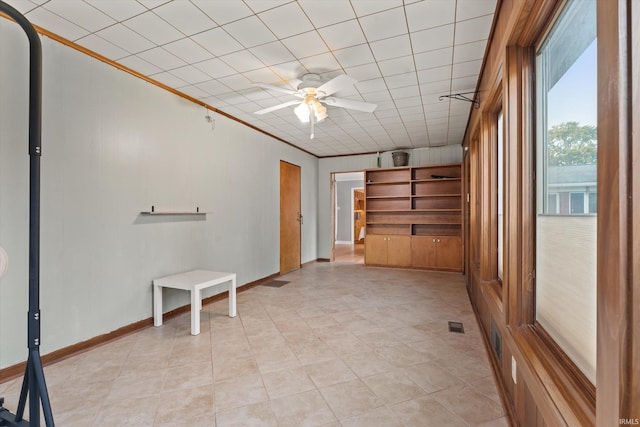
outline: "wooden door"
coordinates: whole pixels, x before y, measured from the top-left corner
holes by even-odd
[[[302,223],[301,206],[301,201],[300,167],[296,165],[282,161],[280,161],[280,273],[283,274],[300,268],[301,264],[301,227]]]
[[[373,265],[387,265],[387,240],[388,236],[380,235],[367,235],[365,238],[365,260],[366,264]]]
[[[438,237],[437,260],[437,266],[440,268],[458,271],[462,270],[462,242],[460,237]]]
[[[397,267],[406,267],[411,266],[411,237],[409,236],[392,235],[387,238],[387,265]]]
[[[418,267],[429,268],[436,267],[437,263],[437,246],[436,237],[432,236],[414,236],[411,238],[412,254],[412,262],[413,266]]]

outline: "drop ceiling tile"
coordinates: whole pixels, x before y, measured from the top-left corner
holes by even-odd
[[[256,13],[258,13],[270,9],[276,8],[284,4],[291,2],[291,0],[245,0],[245,3]]]
[[[211,100],[212,105],[226,105],[226,101],[225,101],[219,96],[228,93],[232,90],[222,83],[217,80],[209,80],[209,81],[197,84],[195,86],[200,89],[212,95],[216,95],[216,98]]]
[[[68,20],[89,31],[94,32],[116,23],[116,21],[104,13],[98,10],[86,3],[82,2],[70,2],[66,0],[51,0],[43,5],[43,7],[59,16],[63,17]]]
[[[262,68],[250,71],[243,73],[243,74],[249,81],[254,82],[260,82],[270,84],[279,84],[281,81],[280,77],[274,73],[268,68]]]
[[[439,67],[421,70],[417,72],[418,79],[421,84],[433,83],[438,81],[449,80],[452,74],[452,66],[448,65]]]
[[[474,91],[476,87],[477,83],[477,76],[475,77],[467,77],[452,79],[451,82],[451,91],[455,93],[456,92]]]
[[[453,70],[452,77],[455,78],[474,76],[478,76],[480,69],[482,65],[482,60],[474,60],[476,61],[461,62],[453,65]]]
[[[22,14],[25,15],[29,12],[39,6],[36,2],[35,2],[27,0],[15,0],[8,2],[11,6],[17,10]]]
[[[415,72],[408,73],[400,74],[392,76],[384,77],[384,79],[389,89],[399,88],[409,86],[415,86],[417,91],[418,80]]]
[[[324,40],[331,49],[335,50],[344,48],[364,43],[367,41],[359,25],[357,20],[354,19],[322,28],[318,30]]]
[[[312,0],[298,0],[298,2],[317,29],[319,28],[340,22],[356,18],[353,9],[348,1],[340,0],[326,0],[322,1]]]
[[[358,16],[362,16],[378,12],[400,6],[403,4],[402,0],[351,0],[351,3]]]
[[[199,70],[193,66],[189,65],[171,70],[171,74],[172,74],[181,79],[192,85],[210,80],[210,76]]]
[[[116,24],[116,25],[106,28],[98,32],[97,35],[118,46],[132,53],[137,53],[154,47],[153,43],[121,24]]]
[[[298,61],[291,61],[284,63],[274,65],[270,67],[274,72],[280,76],[286,81],[299,78],[299,77],[307,72],[304,66]]]
[[[90,33],[85,29],[47,10],[42,7],[38,7],[25,16],[32,22],[56,34],[69,40],[74,41]]]
[[[333,51],[334,55],[337,59],[343,68],[345,68],[374,62],[375,60],[368,44],[363,44]]]
[[[264,67],[264,64],[250,52],[244,50],[221,56],[220,57],[221,61],[222,60],[233,68],[239,72],[244,72],[258,69]]]
[[[419,70],[447,65],[452,65],[452,57],[454,54],[454,49],[449,47],[447,48],[441,49],[424,52],[414,55],[417,70]]]
[[[409,97],[395,100],[395,103],[398,108],[402,108],[416,106],[421,105],[422,100],[420,96],[417,96],[413,97]]]
[[[139,3],[128,0],[112,0],[108,1],[102,0],[84,0],[88,3],[111,17],[117,21],[123,21],[139,14],[144,13],[147,9]]]
[[[455,45],[453,49],[453,62],[456,63],[483,59],[486,46],[487,40],[482,40],[480,41]]]
[[[251,53],[252,53],[266,65],[269,66],[294,60],[295,58],[287,48],[279,41],[263,44],[249,49]]]
[[[363,99],[367,102],[376,103],[386,101],[391,101],[392,99],[391,95],[390,95],[389,91],[385,90],[381,90],[383,91],[373,92],[367,93],[363,95]]]
[[[270,28],[277,37],[281,39],[309,31],[313,30],[313,26],[300,7],[296,2],[292,2],[285,5],[268,10],[259,14],[259,18]],[[257,4],[265,0],[257,0],[253,3]]]
[[[173,1],[154,9],[154,12],[163,19],[168,22],[184,34],[189,36],[212,28],[218,25],[204,13],[190,2],[186,1]]]
[[[409,31],[414,32],[453,23],[456,18],[456,1],[426,0],[406,6],[406,13],[409,27]]]
[[[364,82],[364,81],[378,78],[382,78],[380,72],[376,64],[372,63],[373,64],[367,64],[351,67],[345,69],[345,73],[349,76],[354,78],[359,82]]]
[[[219,56],[238,51],[242,49],[242,45],[234,39],[221,28],[218,27],[208,31],[194,35],[191,38],[214,55]]]
[[[219,78],[220,82],[234,90],[244,90],[251,87],[251,82],[247,78],[240,74]]]
[[[483,17],[461,21],[456,24],[455,39],[455,43],[456,45],[488,39],[493,17],[492,15],[483,16]]]
[[[461,21],[485,15],[493,14],[496,10],[497,0],[457,0],[457,12],[456,16],[458,21]]]
[[[219,25],[223,25],[230,22],[252,15],[253,13],[250,8],[246,6],[244,2],[236,0],[218,0],[214,1],[208,0],[191,0],[192,3],[206,14]]]
[[[378,62],[378,65],[384,77],[415,71],[414,58],[411,54],[407,56],[401,57],[383,61]]]
[[[419,88],[415,85],[410,85],[403,87],[396,88],[390,89],[391,96],[395,99],[399,99],[409,97],[420,97]]]
[[[236,73],[236,71],[228,65],[218,58],[214,58],[209,60],[203,61],[193,65],[214,78],[218,78],[231,75]]]
[[[174,41],[184,37],[182,33],[152,12],[147,12],[123,22],[124,25],[153,42],[160,45]]]
[[[414,53],[418,53],[451,47],[453,45],[454,37],[454,25],[451,24],[424,30],[411,33],[411,41]],[[456,27],[456,38],[457,36],[458,27]]]
[[[276,39],[272,32],[254,15],[224,25],[223,28],[233,37],[245,47],[248,48],[269,42],[275,41]]]
[[[186,65],[184,61],[172,54],[166,51],[163,47],[157,47],[137,54],[140,58],[158,67],[163,70],[168,70]]]
[[[423,84],[420,84],[420,91],[423,96],[423,99],[426,95],[444,95],[450,93],[450,84],[451,84],[450,80],[444,80],[436,82]],[[437,99],[437,96],[436,96],[432,99]]]
[[[109,59],[116,60],[130,55],[128,52],[94,34],[91,34],[76,41],[78,44]]]
[[[170,87],[176,88],[177,87],[186,86],[188,83],[181,79],[168,72],[163,72],[156,74],[152,75],[151,78],[166,85]]]
[[[407,22],[404,9],[399,7],[359,18],[359,22],[368,41],[370,42],[392,37],[408,33]]]
[[[412,50],[408,35],[402,35],[391,38],[377,41],[370,44],[376,60],[381,61],[404,56],[412,54]]]
[[[301,59],[300,62],[309,72],[314,73],[324,72],[329,71],[340,70],[341,68],[337,61],[335,59],[332,54],[328,53],[318,55]]]
[[[131,69],[144,75],[148,75],[160,73],[161,69],[137,56],[132,55],[125,58],[118,60],[119,63]]]
[[[204,91],[196,86],[192,85],[188,85],[190,86],[179,87],[180,92],[184,93],[196,99],[200,99],[208,97],[210,94]]]
[[[186,38],[165,45],[162,47],[174,55],[182,59],[187,63],[194,63],[206,60],[211,57],[210,53],[199,45],[190,39]]]
[[[146,6],[148,9],[152,9],[168,2],[173,0],[139,0],[139,2]]]
[[[316,30],[283,39],[282,42],[293,55],[298,58],[303,58],[316,55],[330,51],[329,49]]]

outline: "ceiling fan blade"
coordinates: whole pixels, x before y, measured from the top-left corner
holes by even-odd
[[[298,100],[293,100],[287,102],[270,107],[257,111],[253,114],[257,114],[259,115],[271,112],[280,109],[293,105],[299,104],[301,102]]]
[[[323,84],[317,88],[317,92],[322,92],[324,96],[328,96],[342,89],[348,88],[358,82],[354,79],[344,74],[342,74],[334,78]]]
[[[257,82],[259,83],[253,83],[254,86],[257,86],[266,89],[277,91],[288,94],[293,95],[298,95],[297,91],[278,86]]]
[[[359,101],[341,98],[332,97],[328,97],[320,100],[327,105],[350,109],[371,113],[377,108],[377,104],[370,103]]]

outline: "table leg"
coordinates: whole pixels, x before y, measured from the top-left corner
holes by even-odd
[[[161,326],[163,323],[163,315],[162,292],[162,286],[153,285],[153,295],[154,317],[154,326]]]
[[[229,317],[236,317],[236,275],[234,274],[229,287]]]
[[[199,308],[200,300],[200,289],[193,289],[191,292],[191,335],[198,335],[200,332],[200,312]]]

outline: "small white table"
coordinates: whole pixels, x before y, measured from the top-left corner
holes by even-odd
[[[163,315],[162,292],[163,287],[186,290],[190,291],[191,303],[191,335],[198,335],[200,332],[200,311],[202,307],[201,290],[205,288],[230,282],[228,286],[229,298],[229,317],[236,317],[236,274],[232,273],[201,270],[195,270],[187,272],[164,277],[153,280],[154,318],[154,326],[161,326],[163,322]]]

